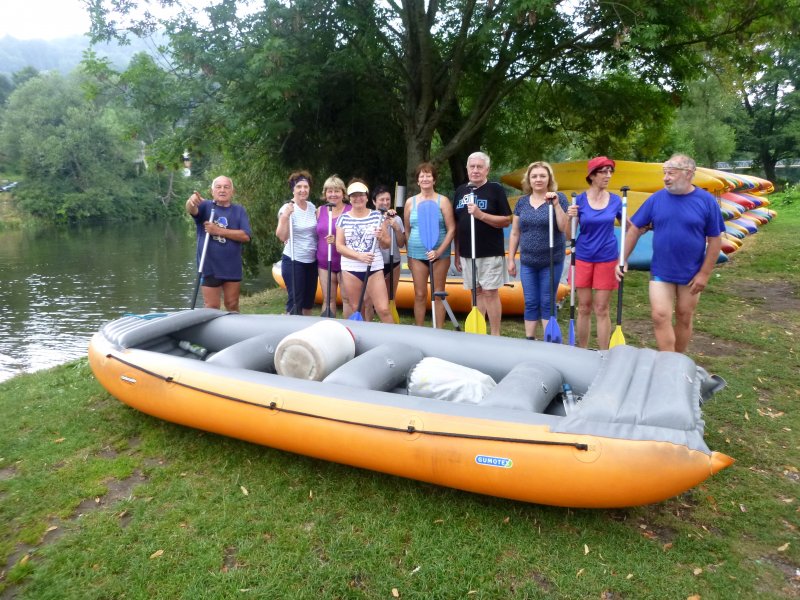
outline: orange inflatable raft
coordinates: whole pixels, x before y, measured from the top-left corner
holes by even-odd
[[[477,493],[530,502],[571,507],[620,507],[659,502],[693,487],[732,463],[731,457],[709,450],[704,441],[701,402],[725,384],[682,355],[621,345],[600,353],[564,345],[409,326],[283,315],[243,315],[202,309],[162,315],[128,316],[105,325],[90,341],[89,361],[96,378],[115,398],[147,414],[175,423],[300,454]]]

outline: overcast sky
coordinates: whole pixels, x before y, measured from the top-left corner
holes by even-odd
[[[89,17],[80,0],[0,0],[0,38],[9,35],[18,39],[53,39],[84,34],[89,30]]]

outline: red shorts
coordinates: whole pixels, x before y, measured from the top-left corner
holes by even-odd
[[[597,263],[588,262],[576,259],[575,276],[575,284],[576,288],[589,288],[599,290],[616,290],[618,287],[618,282],[616,278],[615,273],[618,264],[617,260],[605,262]]]

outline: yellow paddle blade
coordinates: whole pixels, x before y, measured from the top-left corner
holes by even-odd
[[[465,326],[466,333],[487,334],[485,317],[483,315],[478,309],[477,307],[473,307],[466,319]]]
[[[618,345],[627,345],[620,325],[617,325],[610,339],[609,348],[612,348]]]
[[[400,320],[396,305],[394,300],[391,300],[389,304],[391,314],[393,321],[395,324],[399,324]]]

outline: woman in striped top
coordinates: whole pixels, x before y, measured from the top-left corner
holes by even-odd
[[[316,258],[317,242],[315,205],[308,200],[312,184],[311,175],[306,171],[297,171],[289,176],[288,182],[294,198],[281,207],[278,213],[278,225],[275,234],[285,245],[281,263],[281,274],[286,284],[287,294],[286,310],[288,314],[296,314],[311,315],[317,286],[317,262]]]
[[[388,295],[383,274],[383,258],[379,247],[388,247],[390,243],[390,234],[380,212],[367,207],[368,189],[364,182],[352,179],[347,191],[352,209],[338,218],[336,232],[336,248],[340,255],[344,290],[354,311],[364,307],[358,306],[363,286],[367,285],[367,292],[381,321],[385,323],[393,323],[388,301]]]

